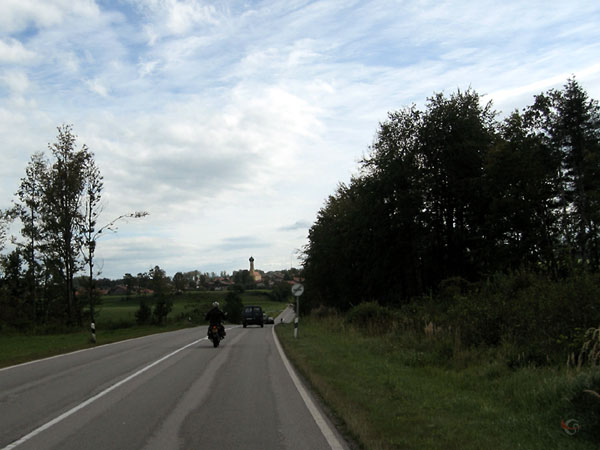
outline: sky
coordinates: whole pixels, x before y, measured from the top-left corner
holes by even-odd
[[[256,269],[267,271],[299,267],[309,229],[329,195],[358,172],[360,159],[367,154],[381,122],[393,111],[415,104],[421,109],[432,94],[474,88],[503,115],[531,104],[535,95],[564,85],[573,75],[592,98],[600,99],[600,3],[596,0],[553,0],[453,1],[431,0],[321,1],[281,0],[259,1],[141,0],[0,0],[0,209],[10,206],[30,158],[36,151],[50,155],[47,145],[56,141],[58,125],[72,124],[78,148],[84,144],[91,150],[104,178],[100,225],[133,211],[148,211],[148,217],[120,222],[117,233],[107,234],[98,241],[97,262],[102,277],[121,278],[125,273],[138,274],[158,265],[170,276],[179,271],[226,272],[249,268],[248,258],[253,255]]]

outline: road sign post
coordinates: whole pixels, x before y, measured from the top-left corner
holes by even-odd
[[[299,310],[299,299],[302,294],[303,294],[304,290],[304,286],[299,283],[297,283],[293,285],[291,289],[293,294],[296,298],[296,315],[294,325],[294,337],[297,338],[298,336]]]

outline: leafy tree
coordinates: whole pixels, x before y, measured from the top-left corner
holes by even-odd
[[[27,265],[25,283],[28,308],[34,321],[38,316],[45,321],[51,316],[64,317],[67,325],[82,324],[82,303],[75,293],[75,275],[86,266],[88,277],[85,285],[91,320],[94,321],[95,306],[97,302],[94,283],[94,257],[98,238],[104,230],[116,230],[115,223],[127,217],[142,217],[148,214],[144,212],[123,215],[98,229],[98,219],[102,209],[100,204],[103,185],[102,177],[92,154],[85,144],[80,148],[76,149],[76,138],[69,124],[58,127],[57,142],[48,145],[54,160],[46,161],[42,153],[37,153],[32,156],[16,195],[17,199],[11,214],[20,218],[22,225],[21,233],[25,242],[17,243]],[[62,294],[57,293],[56,286],[61,286]],[[38,304],[42,305],[42,311],[37,313]]]
[[[414,106],[388,115],[388,121],[381,124],[370,153],[362,162],[360,176],[354,177],[349,186],[341,185],[318,214],[317,220],[310,230],[305,260],[305,277],[319,288],[306,291],[320,297],[316,301],[346,309],[361,302],[375,299],[384,303],[398,303],[434,287],[447,276],[459,275],[474,279],[483,269],[478,261],[486,246],[483,234],[488,203],[484,167],[487,153],[497,139],[495,116],[490,104],[481,107],[478,94],[469,90],[446,97],[440,94],[430,98],[426,111],[420,112]]]
[[[559,215],[560,207],[560,157],[535,131],[531,111],[526,111],[523,115],[515,111],[503,123],[500,130],[502,138],[489,152],[486,159],[487,195],[489,202],[485,230],[488,246],[482,260],[489,261],[490,272],[511,269],[515,270],[525,266],[536,267],[540,265],[547,265],[550,271],[556,275],[558,268],[556,249],[560,241]]]
[[[600,262],[600,106],[596,100],[590,100],[587,94],[575,79],[569,79],[562,91],[552,90],[537,97],[533,109],[540,118],[540,134],[547,138],[548,144],[561,156],[562,166],[563,233],[573,255],[583,262],[589,261],[594,271],[599,269]]]
[[[138,273],[136,277],[138,290],[138,296],[141,292],[141,289],[146,289],[150,287],[150,278],[148,274],[149,273],[143,272],[145,273]]]
[[[97,221],[101,211],[100,203],[103,186],[103,179],[98,168],[93,159],[93,155],[90,153],[84,168],[84,196],[83,200],[84,208],[84,214],[81,229],[83,236],[83,243],[82,250],[84,261],[88,269],[88,282],[87,289],[90,320],[93,324],[95,321],[95,304],[99,297],[98,293],[95,292],[94,275],[94,258],[97,239],[102,230],[97,230]]]
[[[78,256],[83,244],[83,238],[80,232],[84,223],[84,216],[80,208],[84,196],[86,180],[86,168],[91,158],[88,148],[84,145],[78,151],[75,147],[76,136],[72,134],[72,126],[64,125],[58,128],[57,142],[49,146],[55,159],[45,176],[45,187],[42,204],[44,251],[48,258],[46,262],[50,263],[53,276],[59,280],[63,288],[67,318],[67,324],[82,323],[81,306],[75,295],[73,281],[75,274],[82,268],[82,264]]]
[[[600,270],[600,108],[575,81],[570,80],[561,92],[553,90],[536,97],[534,104],[498,123],[490,103],[483,105],[478,94],[471,89],[448,96],[436,93],[421,112],[414,106],[389,114],[388,120],[380,124],[375,141],[349,185],[341,184],[325,203],[309,231],[309,239],[304,255],[307,300],[344,309],[374,299],[383,304],[398,304],[420,295],[437,290],[443,280],[456,277],[470,281],[478,281],[499,272],[529,268],[548,273],[556,278],[566,275],[573,261],[586,263],[592,271]]]
[[[126,286],[127,291],[126,295],[129,297],[134,290],[135,283],[135,279],[130,273],[126,273],[123,278],[124,285]]]
[[[356,302],[360,302],[365,291],[361,285],[360,278],[364,252],[361,252],[363,237],[367,236],[362,227],[364,215],[359,214],[362,203],[358,185],[355,179],[350,187],[341,183],[335,195],[329,197],[324,208],[319,211],[316,222],[309,231],[309,243],[306,249],[305,266],[305,278],[319,287],[313,291],[316,296],[313,301],[343,308],[347,308]]]
[[[155,322],[160,325],[161,325],[165,322],[166,318],[171,311],[173,306],[172,299],[162,296],[157,298],[152,312]]]
[[[3,272],[3,276],[0,280],[0,298],[1,302],[0,315],[0,325],[4,322],[12,327],[25,328],[30,325],[31,319],[24,301],[26,288],[23,283],[24,278],[22,268],[23,260],[21,256],[21,251],[17,248],[8,255],[4,256],[0,259],[0,266]]]
[[[186,286],[186,279],[183,273],[182,272],[178,272],[173,276],[173,281],[174,287],[176,291],[181,291],[185,290]]]
[[[135,314],[137,324],[141,325],[149,323],[152,316],[152,311],[150,307],[144,298],[141,298],[139,307]]]
[[[291,295],[291,285],[285,282],[279,282],[281,283],[276,283],[273,287],[271,291],[270,296],[273,300],[280,302],[286,302],[290,299]]]
[[[244,289],[250,289],[255,286],[254,279],[250,275],[249,270],[241,270],[233,273],[233,279],[234,283],[240,286]]]
[[[358,238],[364,241],[362,255],[368,257],[361,271],[362,282],[373,295],[363,295],[362,299],[383,298],[393,292],[401,298],[406,299],[418,291],[423,282],[423,250],[425,244],[422,240],[425,234],[423,214],[425,210],[424,197],[422,152],[419,131],[423,126],[424,115],[413,106],[388,115],[388,120],[380,124],[376,139],[367,158],[362,161],[362,206],[356,210],[356,216],[362,220],[363,225],[359,225]],[[364,233],[360,230],[366,227],[370,233]],[[404,267],[402,271],[397,270],[397,266]]]
[[[42,238],[42,205],[45,186],[43,181],[48,167],[42,153],[34,153],[26,169],[26,176],[21,179],[21,183],[17,193],[17,201],[12,213],[19,217],[22,224],[21,233],[26,242],[21,245],[27,266],[26,280],[28,301],[30,305],[32,318],[35,322],[37,315],[36,307],[41,273],[41,267],[38,256]]]
[[[224,311],[227,315],[228,321],[232,323],[241,323],[242,319],[242,314],[243,306],[241,298],[239,294],[233,291],[229,291],[226,296],[225,299]]]
[[[171,292],[169,280],[167,276],[165,271],[158,266],[156,266],[148,271],[148,276],[150,280],[151,286],[153,291],[156,296],[168,295]]]
[[[488,151],[496,139],[495,119],[496,113],[492,109],[491,102],[481,107],[479,94],[469,89],[465,92],[459,91],[448,98],[439,93],[430,99],[418,136],[421,151],[424,203],[424,219],[429,241],[426,256],[430,270],[433,269],[433,285],[450,276],[460,275],[469,278],[476,277],[479,271],[478,257],[483,245],[482,235],[488,199],[484,196],[484,161]]]
[[[171,286],[164,270],[163,270],[158,266],[156,266],[148,271],[154,293],[155,301],[153,312],[154,321],[158,324],[163,324],[166,319],[167,315],[171,312],[173,304],[170,296],[171,292]]]

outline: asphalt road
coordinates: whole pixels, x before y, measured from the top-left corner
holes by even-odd
[[[349,448],[325,418],[314,399],[288,369],[274,338],[273,325],[263,327],[230,328],[224,341],[216,349],[205,338],[206,326],[150,336],[0,370],[0,449],[87,449],[251,449],[328,449]],[[288,321],[294,314],[288,310],[283,314]]]

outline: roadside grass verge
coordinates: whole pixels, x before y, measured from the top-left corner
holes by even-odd
[[[152,334],[166,332],[189,327],[205,325],[204,314],[211,306],[212,302],[217,301],[223,305],[226,292],[199,291],[186,293],[173,297],[173,311],[168,315],[167,323],[161,326],[147,325],[136,325],[135,313],[139,307],[140,297],[108,296],[103,298],[96,317],[96,345],[90,342],[89,324],[85,324],[84,329],[69,332],[27,333],[0,332],[0,368],[83,349]],[[272,301],[265,291],[249,291],[241,294],[243,305],[257,304],[262,306],[264,310],[274,317],[288,305]],[[143,297],[151,307],[154,303],[154,297]]]
[[[436,361],[435,355],[410,345],[397,336],[369,337],[335,319],[304,318],[300,323],[299,339],[294,339],[292,325],[278,325],[275,330],[288,356],[343,425],[344,431],[364,449],[533,449],[598,449],[598,423],[590,423],[590,416],[574,401],[583,391],[600,385],[600,370],[589,369],[578,372],[549,368],[529,367],[514,369],[488,355],[479,355],[461,368]],[[581,432],[569,436],[561,427],[562,420],[579,420],[584,426]]]
[[[71,333],[40,335],[6,334],[0,334],[0,368],[35,360],[115,342],[157,333],[172,331],[183,328],[180,324],[173,323],[162,327],[150,326],[139,326],[121,329],[96,330],[97,344],[90,343],[90,331],[79,331]]]

